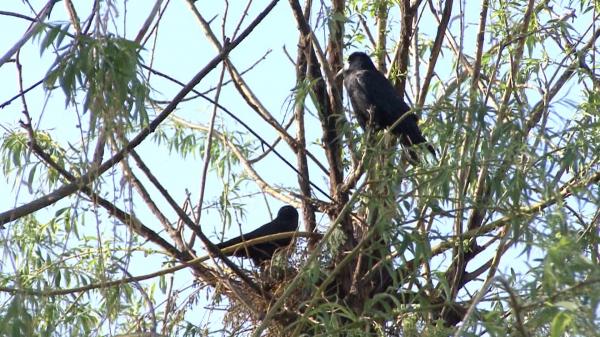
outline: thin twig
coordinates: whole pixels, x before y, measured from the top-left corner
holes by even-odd
[[[153,7],[148,14],[148,15],[142,26],[139,30],[134,41],[140,44],[143,38],[146,34],[149,28],[157,14],[159,13],[161,5],[163,0],[156,0],[156,1]]]
[[[284,194],[269,184],[257,173],[244,156],[241,150],[224,135],[214,129],[213,133],[219,140],[229,148],[240,161],[246,172],[259,187],[266,193],[286,203],[298,207],[300,203],[292,197]],[[191,123],[177,117],[172,118],[177,122],[183,124],[187,127],[207,132],[208,128],[204,126]]]
[[[158,271],[137,276],[128,277],[112,281],[89,284],[85,286],[63,289],[45,290],[41,291],[32,289],[23,289],[11,287],[0,287],[0,292],[15,294],[24,294],[34,296],[49,297],[72,294],[98,289],[107,288],[150,279],[173,273],[180,270],[190,267],[195,267],[210,259],[209,255],[204,255],[187,261],[183,261],[172,267],[162,269]],[[310,237],[315,235],[314,233],[298,232],[284,232],[245,241],[239,244],[233,245],[222,250],[225,253],[233,252],[243,246],[248,245],[255,245],[264,242],[268,242],[274,240],[285,239],[293,237]]]
[[[252,128],[238,117],[231,111],[204,94],[197,91],[193,90],[198,96],[218,107],[229,116],[239,123],[255,137],[265,146],[271,151],[290,168],[298,174],[300,174],[294,165],[293,165],[273,147],[276,145],[271,145]],[[318,160],[314,154],[307,150],[305,150],[309,158],[327,175],[328,172],[324,165]],[[154,73],[169,80],[182,85],[182,83],[154,69],[146,68]],[[332,200],[330,196],[314,183],[310,182],[311,186],[321,193],[329,199]]]
[[[444,9],[442,15],[442,19],[438,27],[437,33],[432,47],[427,70],[423,83],[422,87],[419,94],[419,99],[417,106],[423,107],[426,98],[430,83],[432,78],[439,54],[441,51],[442,43],[444,39],[445,33],[451,16],[452,10],[453,0],[447,0],[444,5]]]
[[[201,222],[201,218],[202,208],[206,187],[206,181],[211,158],[212,142],[214,127],[214,122],[216,117],[217,111],[217,105],[213,106],[213,111],[210,118],[209,125],[207,133],[206,138],[205,150],[203,160],[203,165],[201,177],[199,193],[200,193],[196,213],[196,225],[199,226]],[[225,69],[223,66],[219,77],[218,85],[214,100],[218,103],[221,91]]]

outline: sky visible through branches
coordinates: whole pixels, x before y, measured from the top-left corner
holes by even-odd
[[[293,117],[293,90],[295,86],[294,66],[288,56],[295,58],[298,32],[289,6],[285,3],[279,3],[254,34],[229,56],[240,71],[248,70],[244,77],[267,108],[276,113],[284,125]],[[207,42],[184,1],[172,1],[163,16],[156,42],[151,39],[145,43],[143,56],[146,64],[184,83],[216,54],[215,48]],[[193,203],[197,201],[202,167],[202,152],[196,152],[184,157],[177,153],[157,153],[157,141],[149,139],[137,149],[180,203],[189,196]],[[53,91],[51,96],[46,96],[41,86],[37,86],[27,97],[28,110],[43,113],[33,116],[34,127],[61,136],[55,140],[65,147],[79,143],[86,137],[76,125],[83,124],[76,118],[87,119],[90,115],[65,107],[65,99],[60,90]],[[225,229],[227,238],[250,230],[274,217],[282,202],[264,196],[251,180],[238,185],[241,207],[252,212],[244,214],[234,213],[231,229],[226,229],[219,213],[210,210],[203,214],[202,227],[214,242],[219,241]],[[230,83],[223,89],[219,102],[271,143],[278,135],[251,110]],[[40,39],[33,43],[27,43],[19,54],[24,88],[34,84],[52,65],[55,56],[48,50],[40,57]],[[128,39],[134,39],[153,3],[149,2],[128,2],[128,8],[117,8],[119,16],[111,18],[113,22],[109,26]],[[23,182],[29,178],[12,174],[0,179],[0,211],[4,211],[34,199],[34,195]],[[297,175],[275,156],[256,164],[255,169],[267,177],[272,185],[297,187]],[[205,100],[196,99],[181,104],[174,115],[189,122],[206,125],[214,106]],[[0,25],[11,29],[0,35],[0,45],[3,52],[16,43],[27,29],[29,22],[23,19],[1,15]],[[15,62],[0,66],[0,105],[19,92]],[[534,264],[542,257],[535,249],[528,254],[517,248],[505,254],[499,269],[505,273],[514,267],[517,271],[527,263]],[[22,102],[17,99],[0,110],[0,133],[19,128],[19,121],[24,119]],[[179,85],[153,74],[150,81],[152,88],[151,97],[159,103],[170,100],[180,89]],[[454,35],[464,43],[464,53],[472,56],[477,28],[478,13],[465,7],[464,36]],[[573,77],[555,100],[564,105],[565,114],[560,117],[568,119],[571,106],[579,104],[583,95],[574,89],[577,79]],[[223,9],[221,1],[205,1],[198,5],[216,32],[221,32]],[[442,54],[436,70],[440,86],[449,85],[442,79],[456,77],[455,59],[451,53]],[[128,231],[102,213],[91,209],[89,223],[101,222],[107,226],[102,229],[117,236],[128,236]],[[209,175],[205,206],[217,202],[223,190],[221,178],[213,172]],[[134,275],[148,274],[163,267],[159,258],[141,263],[132,259],[130,273]],[[221,111],[217,111],[217,129],[230,131],[234,137],[247,140],[251,138],[236,134],[239,125]],[[221,69],[220,65],[195,88],[213,98]],[[320,126],[316,118],[316,111],[312,108],[313,118],[307,122],[307,142],[317,143],[321,138]],[[583,31],[590,21],[592,13],[580,14],[575,20],[566,13],[555,13]],[[131,192],[124,188],[113,195],[118,204],[134,212]],[[243,9],[231,6],[224,35],[232,34]],[[311,181],[326,190],[326,175],[313,165],[311,169]],[[17,13],[26,13],[26,5],[19,1],[9,1],[0,10]],[[71,201],[62,201],[37,214],[51,217],[59,208],[71,206]],[[432,241],[432,245],[441,242],[444,236],[450,234],[452,223],[436,223],[441,238]],[[192,284],[192,276],[183,270],[177,277],[182,289]],[[345,56],[356,50],[370,51],[365,41],[353,41],[353,46],[345,51]],[[50,20],[55,23],[69,22],[63,10],[56,10]],[[420,34],[434,36],[437,24],[420,25]],[[105,176],[115,186],[120,186],[121,174],[118,169]],[[346,33],[351,34],[352,28],[360,25],[358,16],[350,16]],[[460,32],[460,17],[454,16],[450,23],[450,31]],[[535,102],[542,97],[535,87],[528,91],[529,102]],[[142,220],[154,221],[145,209],[135,214]],[[440,256],[432,261],[432,265],[450,263],[447,256]],[[294,154],[286,147],[280,152],[295,164]],[[559,49],[551,42],[546,47],[548,54],[560,53]],[[328,219],[323,216],[317,220],[321,231],[328,225]],[[488,253],[480,256],[482,263],[493,257],[494,251],[490,249]],[[251,6],[248,18],[254,17],[261,6]],[[407,89],[409,102],[414,100],[414,90],[408,85]],[[537,49],[532,57],[544,57],[541,50]],[[486,36],[486,43],[495,44],[493,37]],[[97,228],[89,226],[90,234],[95,235]],[[456,2],[455,7],[467,6],[465,2]],[[470,290],[475,291],[481,284],[475,283]],[[241,174],[240,170],[233,168],[231,174]],[[435,86],[428,94],[436,97]],[[430,17],[422,17],[422,21],[435,21]],[[441,143],[445,140],[435,137],[434,142]],[[209,319],[201,314],[195,320]],[[271,209],[267,209],[265,200],[269,201]],[[174,213],[167,212],[170,218],[175,218]]]

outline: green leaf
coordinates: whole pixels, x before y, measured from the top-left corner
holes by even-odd
[[[551,326],[551,337],[558,337],[563,335],[567,328],[570,324],[572,320],[572,316],[569,314],[565,312],[559,312],[554,318],[552,321]]]
[[[59,270],[54,276],[54,286],[58,288],[60,287],[61,277],[62,276]]]
[[[35,177],[36,169],[38,166],[36,163],[31,169],[28,176],[27,183],[28,186],[31,190],[33,187],[33,181]]]
[[[556,306],[559,307],[575,312],[579,310],[579,306],[575,303],[570,301],[560,301],[555,303]]]
[[[61,27],[50,27],[49,31],[41,42],[40,47],[40,55],[42,55],[45,50],[52,44],[60,32],[61,31]]]

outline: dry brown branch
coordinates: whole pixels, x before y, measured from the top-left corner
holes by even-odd
[[[71,1],[72,0],[65,0],[64,4],[67,12],[69,16],[70,21],[73,26],[75,30],[77,35],[81,34],[81,28],[79,24],[79,19],[77,15],[76,11]]]
[[[487,0],[481,0],[485,2],[482,5],[482,11],[480,14],[480,25],[478,35],[475,63],[480,62],[474,65],[466,58],[464,54],[460,52],[460,48],[454,37],[449,30],[446,30],[445,36],[450,47],[463,67],[467,70],[469,76],[471,76],[471,90],[478,88],[481,93],[488,93],[489,95],[490,90],[489,86],[495,82],[490,79],[492,74],[482,77],[481,70],[481,60],[482,56],[478,54],[483,52],[483,48],[487,14]],[[501,56],[501,51],[505,49],[503,47],[498,49],[496,46],[491,46],[488,51],[499,50],[498,55]],[[432,15],[440,25],[442,20],[436,13],[432,13]],[[498,107],[495,101],[491,101],[490,105],[497,109]],[[500,58],[497,61],[497,66],[499,66]],[[486,88],[486,81],[490,82]],[[464,76],[468,76],[465,72]],[[448,90],[445,90],[447,95]],[[468,125],[467,122],[464,123]]]
[[[336,23],[335,38],[330,38],[330,43],[328,47],[332,60],[327,60],[312,29],[308,24],[298,0],[290,0],[289,2],[302,39],[309,41],[311,48],[306,47],[307,69],[307,78],[315,83],[312,89],[316,97],[315,104],[319,113],[323,135],[322,139],[324,144],[325,153],[329,166],[329,186],[331,199],[335,201],[334,208],[328,208],[329,217],[335,217],[339,213],[341,205],[345,205],[348,198],[347,193],[343,193],[339,188],[343,181],[343,171],[341,159],[341,140],[338,131],[342,129],[342,125],[346,122],[341,101],[341,79],[335,80],[334,70],[342,69],[341,41],[342,35],[342,27],[340,23]],[[343,13],[344,7],[342,1],[338,1],[333,4],[333,12]],[[343,223],[344,230],[351,233],[351,225],[346,219]],[[338,41],[332,43],[332,39]]]
[[[153,213],[180,251],[187,251],[188,254],[192,255],[191,251],[188,251],[186,246],[178,232],[172,227],[167,217],[163,214],[139,179],[133,173],[126,161],[122,161],[121,164],[123,171],[125,177],[128,181],[136,190],[152,213]]]
[[[204,201],[204,197],[206,189],[206,181],[208,174],[209,167],[211,159],[214,125],[215,120],[218,109],[217,105],[219,101],[225,70],[223,66],[220,75],[214,100],[217,104],[213,105],[213,111],[211,115],[207,132],[204,150],[203,163],[199,192],[200,194],[196,212],[196,226],[200,226],[201,222],[202,208]]]
[[[148,31],[152,23],[159,12],[162,4],[163,0],[156,0],[155,4],[154,4],[142,26],[139,30],[134,41],[135,41],[140,44],[141,44],[142,40]]]
[[[267,147],[269,149],[265,153],[274,152],[281,159],[285,161],[280,155],[274,151],[275,145],[277,144],[277,140],[271,144],[258,134],[255,130],[226,108],[216,102],[206,95],[206,92],[202,93],[196,90],[192,90],[197,96],[202,98],[214,105],[218,106],[223,111],[241,125],[261,142],[261,144]],[[305,149],[306,154],[326,175],[328,171],[320,161],[312,152]],[[177,84],[184,86],[184,84],[177,80],[163,73],[149,67],[143,67],[153,73]],[[262,154],[255,158],[249,159],[249,163],[253,164],[255,162],[265,154]],[[325,192],[321,191],[317,186],[311,183],[312,186],[320,192],[327,196]],[[295,120],[290,120],[289,124],[284,127],[287,130],[289,126]],[[256,63],[253,66],[249,67],[246,71],[250,70]]]
[[[479,27],[477,36],[476,47],[476,53],[472,72],[471,73],[472,79],[470,92],[473,96],[479,83],[480,75],[484,41],[489,4],[489,0],[482,0],[481,9],[479,19]],[[473,106],[475,97],[471,96],[471,106]],[[469,125],[469,119],[467,119],[466,124]],[[470,114],[471,118],[472,120],[472,114]]]
[[[294,116],[297,126],[297,130],[296,139],[298,144],[297,159],[297,163],[300,174],[298,177],[298,182],[302,194],[307,197],[311,196],[309,171],[306,152],[305,123],[305,97],[301,100],[296,96],[294,112]],[[298,52],[295,65],[296,67],[296,83],[301,83],[307,80],[308,65],[307,60],[308,51],[310,48],[310,42],[306,40],[303,36],[300,36],[298,43]],[[316,226],[315,207],[306,199],[302,199],[302,214],[306,231],[311,232],[315,232]],[[311,10],[311,2],[307,0],[303,13],[305,17],[309,15]],[[310,238],[308,244],[310,249],[314,248],[316,241]]]
[[[366,21],[363,15],[361,14],[359,14],[357,15],[361,24],[363,30],[364,30],[367,37],[373,48],[374,49],[378,48],[377,47],[377,44],[374,38]]]
[[[395,83],[396,90],[403,98],[405,93],[407,74],[408,74],[409,52],[414,33],[413,30],[414,19],[421,1],[417,1],[412,7],[409,0],[403,0],[399,2],[401,20],[400,35],[400,39],[393,62],[397,65],[398,71],[398,79]],[[393,65],[389,68],[392,69]]]
[[[250,158],[249,157],[248,162],[253,165],[259,162],[270,154],[279,143],[282,139],[280,136],[276,136],[278,137],[273,142],[268,145],[266,150],[255,157],[254,158]],[[287,131],[294,121],[295,120],[291,119],[288,121],[287,125],[284,126],[284,129]]]

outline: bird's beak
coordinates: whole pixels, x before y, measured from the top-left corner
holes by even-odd
[[[341,76],[342,76],[345,70],[346,70],[346,66],[345,66],[339,70],[335,75],[335,79],[337,79]]]

